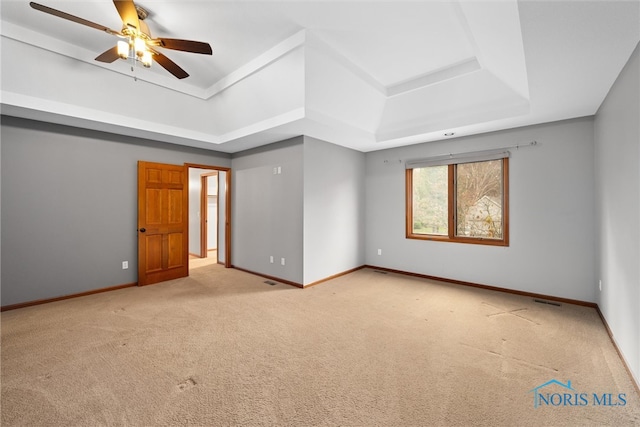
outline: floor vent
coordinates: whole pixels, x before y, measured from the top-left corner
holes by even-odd
[[[387,272],[378,270],[373,270],[373,272],[380,274],[384,274],[384,275],[388,274]]]
[[[556,306],[560,307],[561,305],[560,303],[549,301],[538,299],[534,299],[534,302],[544,304]]]
[[[275,286],[277,283],[273,281],[267,280],[268,281],[264,281],[264,283],[269,285],[271,286]]]

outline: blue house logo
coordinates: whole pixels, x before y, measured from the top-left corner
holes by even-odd
[[[563,407],[571,406],[575,407],[592,406],[606,406],[613,407],[626,405],[627,401],[626,393],[579,393],[573,388],[570,379],[566,384],[554,379],[552,379],[528,391],[534,394],[534,408],[539,408],[540,406]]]
[[[529,391],[529,393],[534,393],[534,408],[538,408],[541,404],[555,406],[568,406],[564,402],[570,401],[573,394],[567,391],[575,392],[571,385],[571,381],[569,379],[566,384],[565,384],[555,379],[552,379],[540,385]],[[541,390],[555,384],[564,389],[562,393],[550,393]],[[580,397],[577,393],[575,393],[576,399]]]

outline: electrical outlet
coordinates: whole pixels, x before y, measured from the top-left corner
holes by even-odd
[[[123,261],[122,264],[122,269],[125,270],[123,269],[128,269],[128,261]]]
[[[599,290],[602,291],[602,280],[599,280]]]
[[[281,265],[284,266],[285,264],[285,258],[281,258]]]
[[[382,249],[378,249],[377,252],[378,255],[382,255]]]
[[[274,257],[272,256],[270,256],[270,263],[274,263]]]
[[[277,173],[280,174],[282,173],[282,170],[280,166],[278,166],[277,169]]]

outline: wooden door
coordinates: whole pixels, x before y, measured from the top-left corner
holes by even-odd
[[[188,192],[186,168],[182,166],[139,161],[138,166],[138,285],[141,286],[188,276]]]

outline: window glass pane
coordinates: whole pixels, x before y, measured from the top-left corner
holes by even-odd
[[[413,169],[413,233],[417,234],[448,235],[448,166],[444,165]]]
[[[456,236],[472,237],[492,239],[503,239],[503,226],[502,222],[503,206],[502,159],[484,162],[468,163],[456,165]]]

